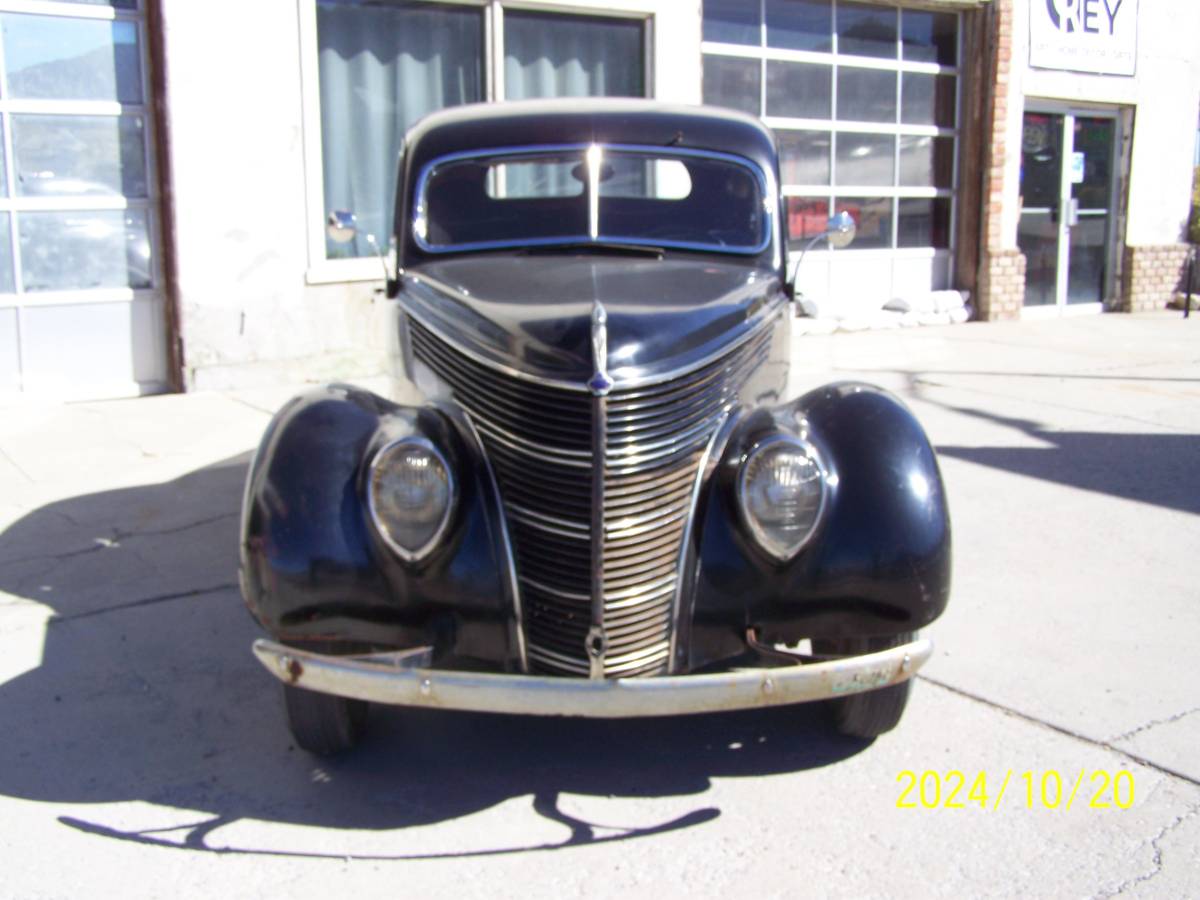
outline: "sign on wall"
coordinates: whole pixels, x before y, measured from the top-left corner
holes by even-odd
[[[1114,75],[1133,75],[1136,71],[1138,0],[1030,0],[1030,65],[1034,67]]]

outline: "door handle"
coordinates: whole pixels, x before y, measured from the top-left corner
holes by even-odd
[[[1079,202],[1077,198],[1070,198],[1067,209],[1066,224],[1069,228],[1077,225],[1079,220]]]

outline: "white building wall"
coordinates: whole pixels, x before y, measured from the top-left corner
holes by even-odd
[[[1023,107],[1031,98],[1125,106],[1133,110],[1134,124],[1125,242],[1130,246],[1171,244],[1183,241],[1189,212],[1195,116],[1200,100],[1200,3],[1195,0],[1140,0],[1136,75],[1130,77],[1087,74],[1031,68],[1028,64],[1031,4],[1044,5],[1045,0],[1014,0],[1013,61],[1009,87],[1008,128],[1003,226],[1008,246],[1016,248]]]
[[[188,389],[214,389],[284,381],[325,380],[374,374],[382,370],[387,344],[382,304],[375,293],[382,281],[361,264],[351,280],[331,280],[327,262],[311,259],[311,227],[320,210],[304,188],[313,181],[305,149],[319,144],[319,121],[306,120],[302,82],[304,37],[315,29],[301,17],[313,15],[313,0],[207,0],[162,0],[166,61],[166,87],[181,329]],[[650,16],[653,66],[648,75],[655,98],[698,104],[701,90],[700,0],[522,1],[523,8],[600,13],[616,10]]]

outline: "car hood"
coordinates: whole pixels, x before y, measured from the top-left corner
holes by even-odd
[[[532,376],[576,384],[586,383],[595,373],[592,345],[593,305],[602,303],[607,315],[607,369],[618,385],[647,380],[700,363],[753,331],[786,300],[777,272],[745,262],[729,263],[701,259],[617,257],[582,253],[552,256],[483,254],[424,263],[406,272],[400,302],[416,319],[468,353]]]

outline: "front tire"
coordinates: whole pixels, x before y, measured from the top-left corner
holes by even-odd
[[[284,685],[284,702],[290,731],[296,743],[307,752],[322,756],[332,756],[349,750],[355,746],[365,730],[369,705],[365,702]]]
[[[899,723],[906,708],[911,689],[911,678],[897,684],[840,698],[830,703],[834,727],[840,734],[857,738],[872,739],[893,730]],[[813,639],[813,653],[834,656],[854,655],[886,649],[910,642],[915,638],[915,633],[904,633],[886,638],[862,639]]]

